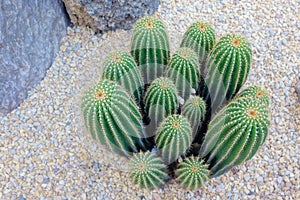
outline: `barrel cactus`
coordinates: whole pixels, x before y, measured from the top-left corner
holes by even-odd
[[[166,76],[173,80],[175,84],[178,91],[178,95],[182,97],[185,100],[189,99],[191,92],[194,89],[196,92],[198,85],[199,80],[200,82],[200,73],[198,68],[199,66],[197,55],[192,49],[184,47],[182,47],[175,52],[170,61],[166,69]]]
[[[193,134],[193,138],[195,138],[197,135],[198,129],[201,125],[201,123],[204,119],[206,111],[206,104],[204,100],[201,97],[197,96],[192,97],[192,98],[185,102],[185,104],[183,105],[181,114],[187,118],[191,124]]]
[[[178,107],[177,91],[175,86],[173,82],[169,79],[165,77],[161,77],[154,80],[149,87],[145,95],[145,104],[146,110],[151,120],[149,127],[151,127],[149,132],[155,132],[155,131],[158,126],[163,120],[166,117],[171,114],[175,113]],[[149,138],[151,135],[148,134]]]
[[[131,53],[135,59],[135,60],[141,69],[142,75],[144,79],[145,84],[150,84],[154,79],[163,75],[164,69],[167,64],[168,60],[170,56],[170,48],[169,41],[166,30],[165,26],[162,21],[157,18],[148,16],[142,18],[137,21],[134,27],[133,34],[131,42]]]
[[[209,174],[208,165],[204,164],[204,161],[199,158],[200,157],[191,156],[186,158],[185,158],[183,162],[179,163],[179,164],[176,171],[176,178],[183,187],[187,189],[194,190],[199,189],[209,178]]]
[[[241,36],[234,34],[227,34],[215,44],[215,31],[208,23],[200,21],[192,24],[185,33],[179,47],[170,60],[170,47],[165,25],[159,19],[148,16],[137,21],[133,31],[130,54],[123,51],[117,51],[111,54],[104,60],[102,68],[101,81],[86,92],[81,103],[81,110],[85,125],[90,135],[112,151],[130,158],[130,176],[135,184],[142,188],[151,189],[160,188],[172,177],[186,189],[195,190],[199,188],[210,178],[219,176],[236,166],[252,158],[265,141],[268,133],[269,120],[268,116],[269,96],[265,90],[258,86],[251,86],[239,92],[249,73],[252,54],[250,44]]]
[[[237,94],[235,98],[250,96],[250,97],[255,98],[263,104],[267,106],[269,106],[269,95],[267,91],[259,86],[254,85],[249,87],[248,87]]]
[[[210,167],[212,177],[218,176],[226,172],[235,166],[240,164],[244,161],[248,160],[253,157],[259,148],[264,142],[267,136],[269,123],[268,110],[264,104],[254,98],[248,96],[246,97],[242,97],[235,99],[221,110],[212,120],[209,125],[209,127],[203,143],[200,150],[200,155],[202,158],[206,157],[207,163]]]
[[[213,47],[215,43],[215,38],[216,38],[214,29],[212,27],[209,23],[203,21],[200,21],[193,23],[187,30],[184,34],[180,47],[188,47],[192,49],[197,53],[200,65],[200,69],[199,69],[202,75],[204,72],[204,65],[207,56],[210,51]]]
[[[157,188],[161,188],[163,185],[168,179],[167,168],[162,159],[155,154],[148,151],[147,152],[143,152],[135,153],[130,160],[130,175],[133,180],[134,184],[138,185],[141,188],[145,188],[151,190]]]
[[[115,81],[120,85],[124,87],[135,99],[138,104],[141,102],[143,94],[143,90],[144,84],[139,70],[138,69],[133,57],[128,53],[126,52],[120,51],[116,51],[107,56],[103,63],[103,66],[102,79],[108,79],[114,81]]]
[[[123,155],[129,156],[131,152],[137,152],[145,149],[143,141],[144,135],[143,136],[142,117],[135,102],[123,88],[113,81],[107,80],[101,80],[97,85],[90,88],[84,95],[81,106],[85,124],[89,132],[94,139],[98,139],[100,143],[106,146],[111,150]]]
[[[178,114],[174,114],[167,117],[161,124],[157,131],[155,141],[158,150],[162,157],[165,162],[169,164],[173,162],[180,156],[184,154],[189,148],[192,142],[192,132],[190,124],[186,118]]]
[[[244,37],[234,34],[229,34],[223,37],[216,44],[210,53],[207,60],[205,72],[204,81],[207,88],[202,91],[204,98],[211,106],[215,111],[226,102],[232,99],[242,86],[246,80],[250,69],[250,65],[252,52],[250,44]]]

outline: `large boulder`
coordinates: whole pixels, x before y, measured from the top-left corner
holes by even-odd
[[[46,70],[50,67],[60,46],[60,42],[63,36],[65,36],[67,28],[70,22],[63,3],[61,0],[2,0],[0,3],[0,116],[6,114],[10,111],[18,106],[27,96],[28,90],[41,81],[45,75]]]
[[[158,8],[160,0],[145,0],[141,1],[131,0],[62,0],[64,1],[69,15],[73,24],[83,26],[87,26],[91,28],[96,32],[100,32],[109,30],[122,29],[131,29],[133,24],[141,17],[145,15],[150,15],[154,13]]]

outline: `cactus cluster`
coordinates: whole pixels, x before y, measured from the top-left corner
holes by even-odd
[[[269,96],[265,89],[258,86],[251,86],[239,92],[247,78],[249,72],[252,53],[250,43],[242,36],[234,34],[225,35],[216,41],[215,31],[209,23],[200,21],[192,24],[185,33],[180,46],[170,58],[170,52],[169,41],[164,23],[158,18],[147,16],[137,21],[133,31],[130,53],[117,51],[107,56],[102,65],[103,69],[100,81],[94,86],[87,90],[82,100],[81,106],[85,126],[92,138],[98,141],[112,151],[128,157],[130,161],[130,176],[135,184],[142,188],[150,189],[161,188],[172,177],[186,189],[195,190],[199,188],[210,178],[219,176],[236,166],[252,158],[266,140],[268,132],[269,120],[268,112],[269,102]]]

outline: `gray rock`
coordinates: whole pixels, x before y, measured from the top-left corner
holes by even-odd
[[[73,24],[83,26],[87,26],[98,32],[110,30],[121,29],[131,29],[133,24],[141,17],[145,15],[152,15],[158,8],[160,0],[145,0],[141,1],[131,0],[62,0],[64,1],[72,22]]]
[[[16,107],[26,98],[29,89],[42,80],[46,71],[51,65],[56,53],[59,49],[61,39],[66,33],[67,26],[69,25],[69,19],[65,11],[64,3],[60,0],[27,0],[23,1],[17,0],[1,0],[0,3],[0,115],[4,115]]]
[[[296,91],[298,95],[298,101],[300,104],[300,79],[299,79],[295,87]]]

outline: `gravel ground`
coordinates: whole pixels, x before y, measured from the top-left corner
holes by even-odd
[[[295,89],[300,76],[300,32],[299,1],[271,1],[256,3],[256,1],[191,1],[163,0],[157,14],[168,26],[173,50],[178,47],[179,39],[188,25],[199,19],[207,20],[214,25],[218,37],[230,32],[238,32],[247,36],[253,45],[253,59],[252,68],[246,85],[257,84],[264,86],[271,93],[271,124],[267,141],[254,158],[222,176],[211,180],[198,191],[192,192],[184,190],[174,182],[165,185],[164,189],[149,191],[141,190],[134,186],[128,177],[126,160],[108,152],[91,141],[87,136],[83,128],[78,105],[84,89],[99,79],[103,57],[115,49],[128,49],[131,32],[120,31],[107,33],[101,36],[93,35],[92,31],[77,27],[69,29],[54,63],[48,71],[44,80],[30,92],[28,98],[15,110],[7,116],[0,119],[1,134],[0,139],[0,199],[148,199],[300,199],[300,148],[300,107]]]

